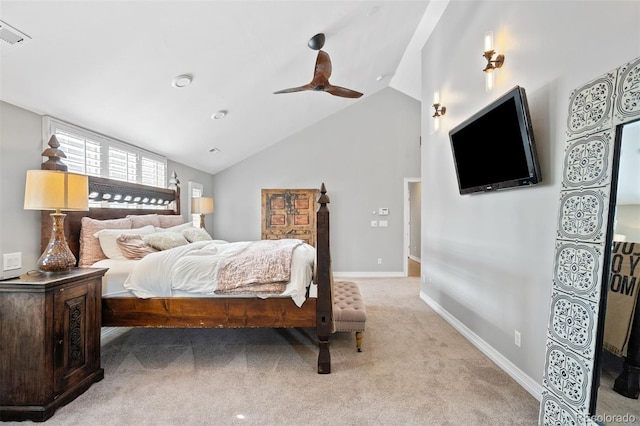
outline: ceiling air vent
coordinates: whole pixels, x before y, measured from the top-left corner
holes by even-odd
[[[15,45],[23,42],[26,40],[32,39],[29,36],[19,31],[13,27],[1,20],[0,21],[0,40],[1,40],[11,45]]]

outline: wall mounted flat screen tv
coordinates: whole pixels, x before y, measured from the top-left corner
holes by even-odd
[[[460,194],[491,191],[537,184],[542,181],[525,92],[522,87],[517,86],[454,128],[449,133]]]

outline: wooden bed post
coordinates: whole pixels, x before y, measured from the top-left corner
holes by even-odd
[[[324,183],[322,184],[318,201],[320,205],[317,211],[317,249],[317,291],[316,316],[316,329],[319,342],[318,371],[319,374],[329,374],[331,371],[331,358],[329,348],[329,341],[332,328],[332,288],[330,251],[329,228],[329,211],[327,205],[330,202]]]
[[[173,202],[175,214],[181,215],[180,196],[180,182],[174,169],[171,175],[171,177],[168,182],[168,188],[175,191],[175,198]],[[189,194],[188,200],[190,200],[191,195]]]

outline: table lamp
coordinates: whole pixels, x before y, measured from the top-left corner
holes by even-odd
[[[44,272],[64,272],[75,266],[77,260],[69,248],[64,235],[64,219],[66,215],[60,210],[75,211],[88,211],[88,176],[53,170],[28,170],[26,178],[24,209],[33,210],[54,210],[51,214],[52,222],[52,228],[51,237],[47,247],[37,262],[38,269]]]
[[[205,224],[204,217],[206,214],[210,214],[214,212],[214,203],[212,197],[198,197],[192,198],[191,205],[191,214],[200,214],[200,227],[205,230]]]

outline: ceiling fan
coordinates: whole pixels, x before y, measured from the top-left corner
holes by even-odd
[[[290,93],[302,91],[320,91],[329,93],[335,96],[350,98],[360,98],[363,94],[354,90],[349,89],[333,85],[328,81],[332,71],[331,61],[328,54],[322,50],[325,40],[325,36],[322,32],[314,36],[309,40],[308,45],[312,50],[318,50],[318,55],[316,61],[313,79],[310,83],[301,86],[280,90],[273,93],[275,94]]]

